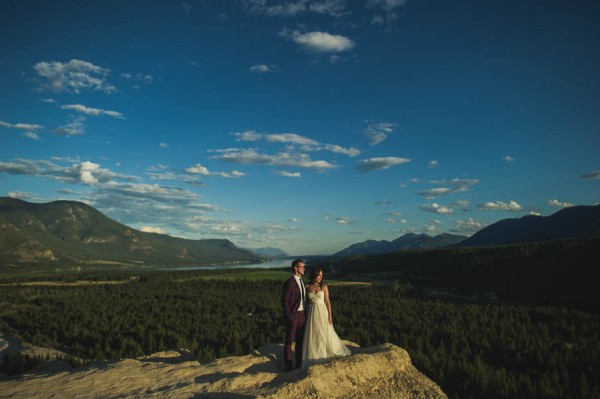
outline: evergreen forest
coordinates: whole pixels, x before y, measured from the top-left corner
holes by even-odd
[[[454,399],[511,398],[600,398],[600,316],[590,312],[560,307],[473,302],[459,300],[424,298],[410,284],[389,282],[377,284],[330,284],[335,329],[341,337],[365,347],[389,342],[406,349],[417,368],[442,387],[449,397]],[[56,286],[13,284],[0,287],[0,330],[18,336],[36,345],[60,349],[82,362],[136,357],[165,350],[188,349],[200,363],[227,356],[248,354],[266,343],[283,342],[284,328],[280,307],[281,280],[224,279],[208,278],[204,272],[145,273],[131,280],[125,275],[119,284]],[[27,366],[26,362],[5,358],[4,372],[17,372],[14,365]]]

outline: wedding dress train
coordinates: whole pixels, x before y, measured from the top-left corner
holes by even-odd
[[[309,306],[307,315],[303,347],[303,366],[307,367],[313,364],[321,362],[331,358],[351,355],[350,351],[340,340],[333,327],[328,321],[329,314],[324,299],[324,292],[320,291],[316,293],[308,292],[308,298]]]

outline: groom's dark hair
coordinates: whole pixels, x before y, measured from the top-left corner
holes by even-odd
[[[298,258],[293,260],[292,265],[291,267],[294,268],[300,263],[305,263],[302,259]]]

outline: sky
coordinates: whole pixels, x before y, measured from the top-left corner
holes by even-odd
[[[85,202],[115,220],[136,229],[191,239],[224,238],[243,248],[277,247],[292,255],[332,254],[362,240],[393,240],[406,233],[470,235],[499,220],[533,214],[547,216],[569,206],[599,204],[600,191],[600,2],[595,0],[289,0],[144,0],[5,0],[0,3],[0,194],[33,202],[72,200]]]

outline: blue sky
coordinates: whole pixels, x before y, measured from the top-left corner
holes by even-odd
[[[303,0],[170,1],[47,1],[9,0],[0,2],[0,195],[38,202],[66,199],[86,202],[118,221],[137,229],[193,239],[226,238],[243,247],[278,247],[292,254],[330,254],[367,239],[392,240],[407,232],[437,234],[445,232],[470,235],[495,221],[532,214],[549,215],[566,206],[598,204],[600,191],[600,1]]]

